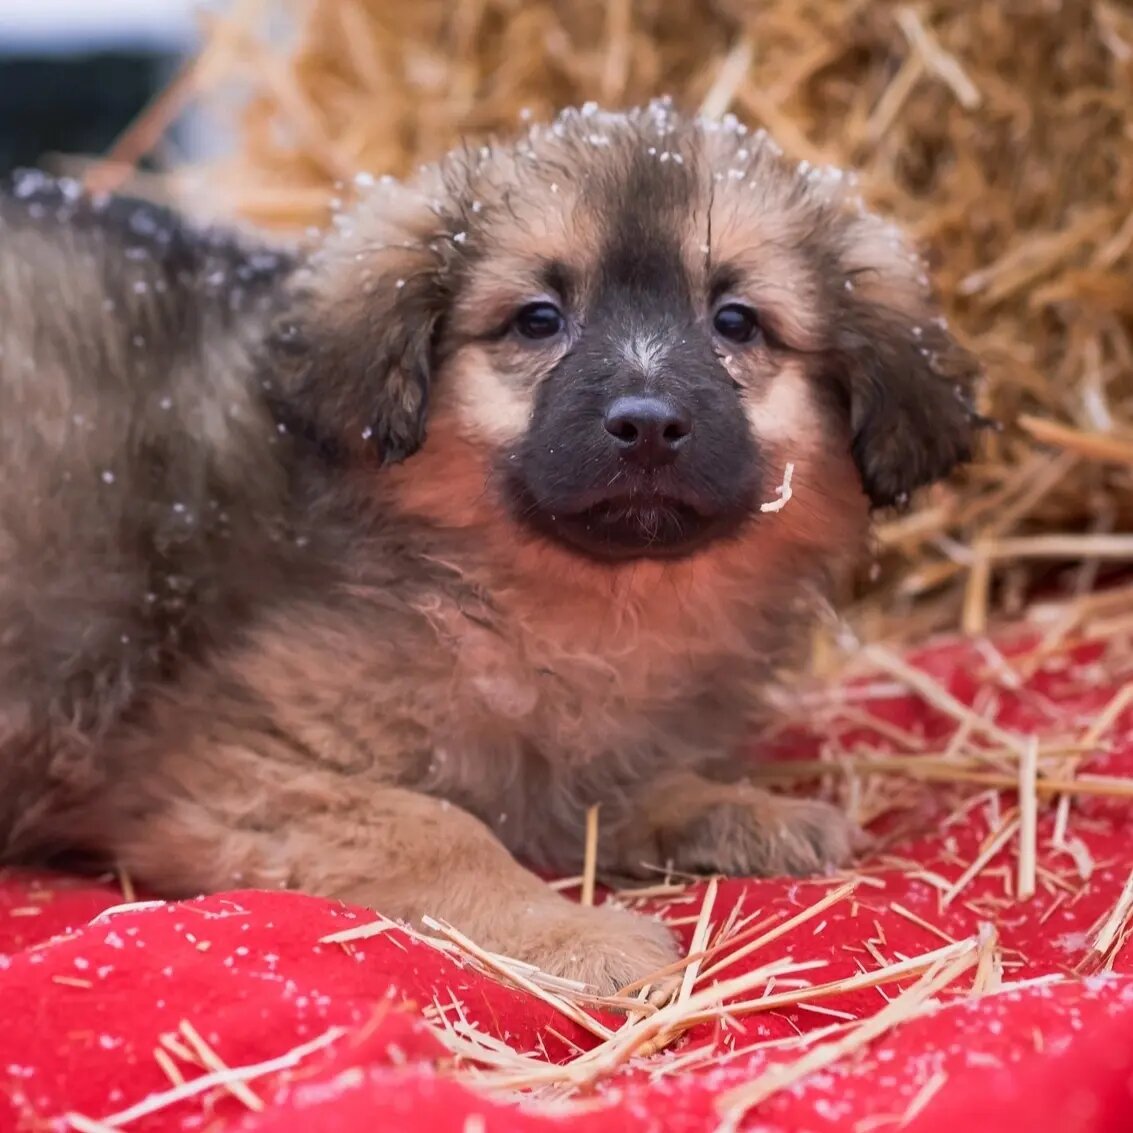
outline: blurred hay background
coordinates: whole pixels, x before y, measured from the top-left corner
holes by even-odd
[[[991,617],[1060,604],[1061,631],[1114,602],[1077,599],[1132,560],[1133,485],[1133,9],[1123,0],[924,0],[912,5],[866,0],[283,0],[283,23],[250,0],[217,19],[209,47],[182,85],[206,92],[235,79],[246,85],[236,161],[209,174],[209,186],[232,210],[259,224],[298,229],[326,222],[328,198],[344,195],[355,172],[405,174],[461,137],[515,130],[522,111],[545,119],[561,106],[593,99],[615,108],[671,92],[682,106],[762,124],[797,157],[856,167],[868,200],[910,228],[931,260],[950,318],[987,365],[980,407],[1006,425],[967,472],[925,495],[912,513],[883,520],[877,532],[877,560],[854,617],[859,632],[870,640],[961,628],[980,633]],[[126,148],[147,142],[145,123]]]

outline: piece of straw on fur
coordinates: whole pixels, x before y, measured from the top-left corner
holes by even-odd
[[[791,462],[786,462],[782,481],[776,489],[776,498],[772,501],[761,503],[760,511],[765,513],[781,511],[792,497],[793,493],[791,483],[795,465]]]

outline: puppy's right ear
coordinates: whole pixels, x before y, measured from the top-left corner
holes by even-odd
[[[346,453],[375,452],[382,463],[400,462],[416,451],[424,440],[435,342],[450,299],[446,228],[434,202],[417,191],[397,186],[374,194],[378,199],[364,203],[312,257],[295,281],[289,302],[273,333],[269,357],[278,377],[283,420],[331,450]]]

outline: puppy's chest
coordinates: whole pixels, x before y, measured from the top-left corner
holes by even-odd
[[[762,668],[754,654],[721,653],[689,641],[684,650],[665,649],[647,637],[602,650],[570,636],[514,635],[477,626],[459,636],[452,678],[433,732],[428,769],[418,787],[450,799],[479,815],[517,852],[546,864],[560,864],[562,851],[577,846],[588,806],[601,803],[605,828],[613,830],[633,811],[639,786],[671,770],[701,768],[729,753],[759,704]]]
[[[583,625],[565,630],[538,625],[467,626],[457,640],[454,670],[453,724],[460,727],[467,744],[511,747],[556,768],[581,767],[607,755],[627,757],[640,750],[654,753],[694,741],[711,746],[757,698],[760,668],[750,652],[710,635],[663,639],[645,634],[605,636],[600,629]]]

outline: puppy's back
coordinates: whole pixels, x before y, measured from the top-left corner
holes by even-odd
[[[282,520],[286,487],[277,436],[255,368],[256,352],[290,263],[286,254],[245,247],[228,235],[193,231],[165,209],[130,200],[95,201],[71,185],[26,172],[0,193],[0,800],[0,853],[27,799],[42,794],[44,776],[63,778],[80,771],[87,745],[129,704],[137,688],[167,671],[194,641],[231,622],[252,581],[231,565],[251,542],[265,543]]]

